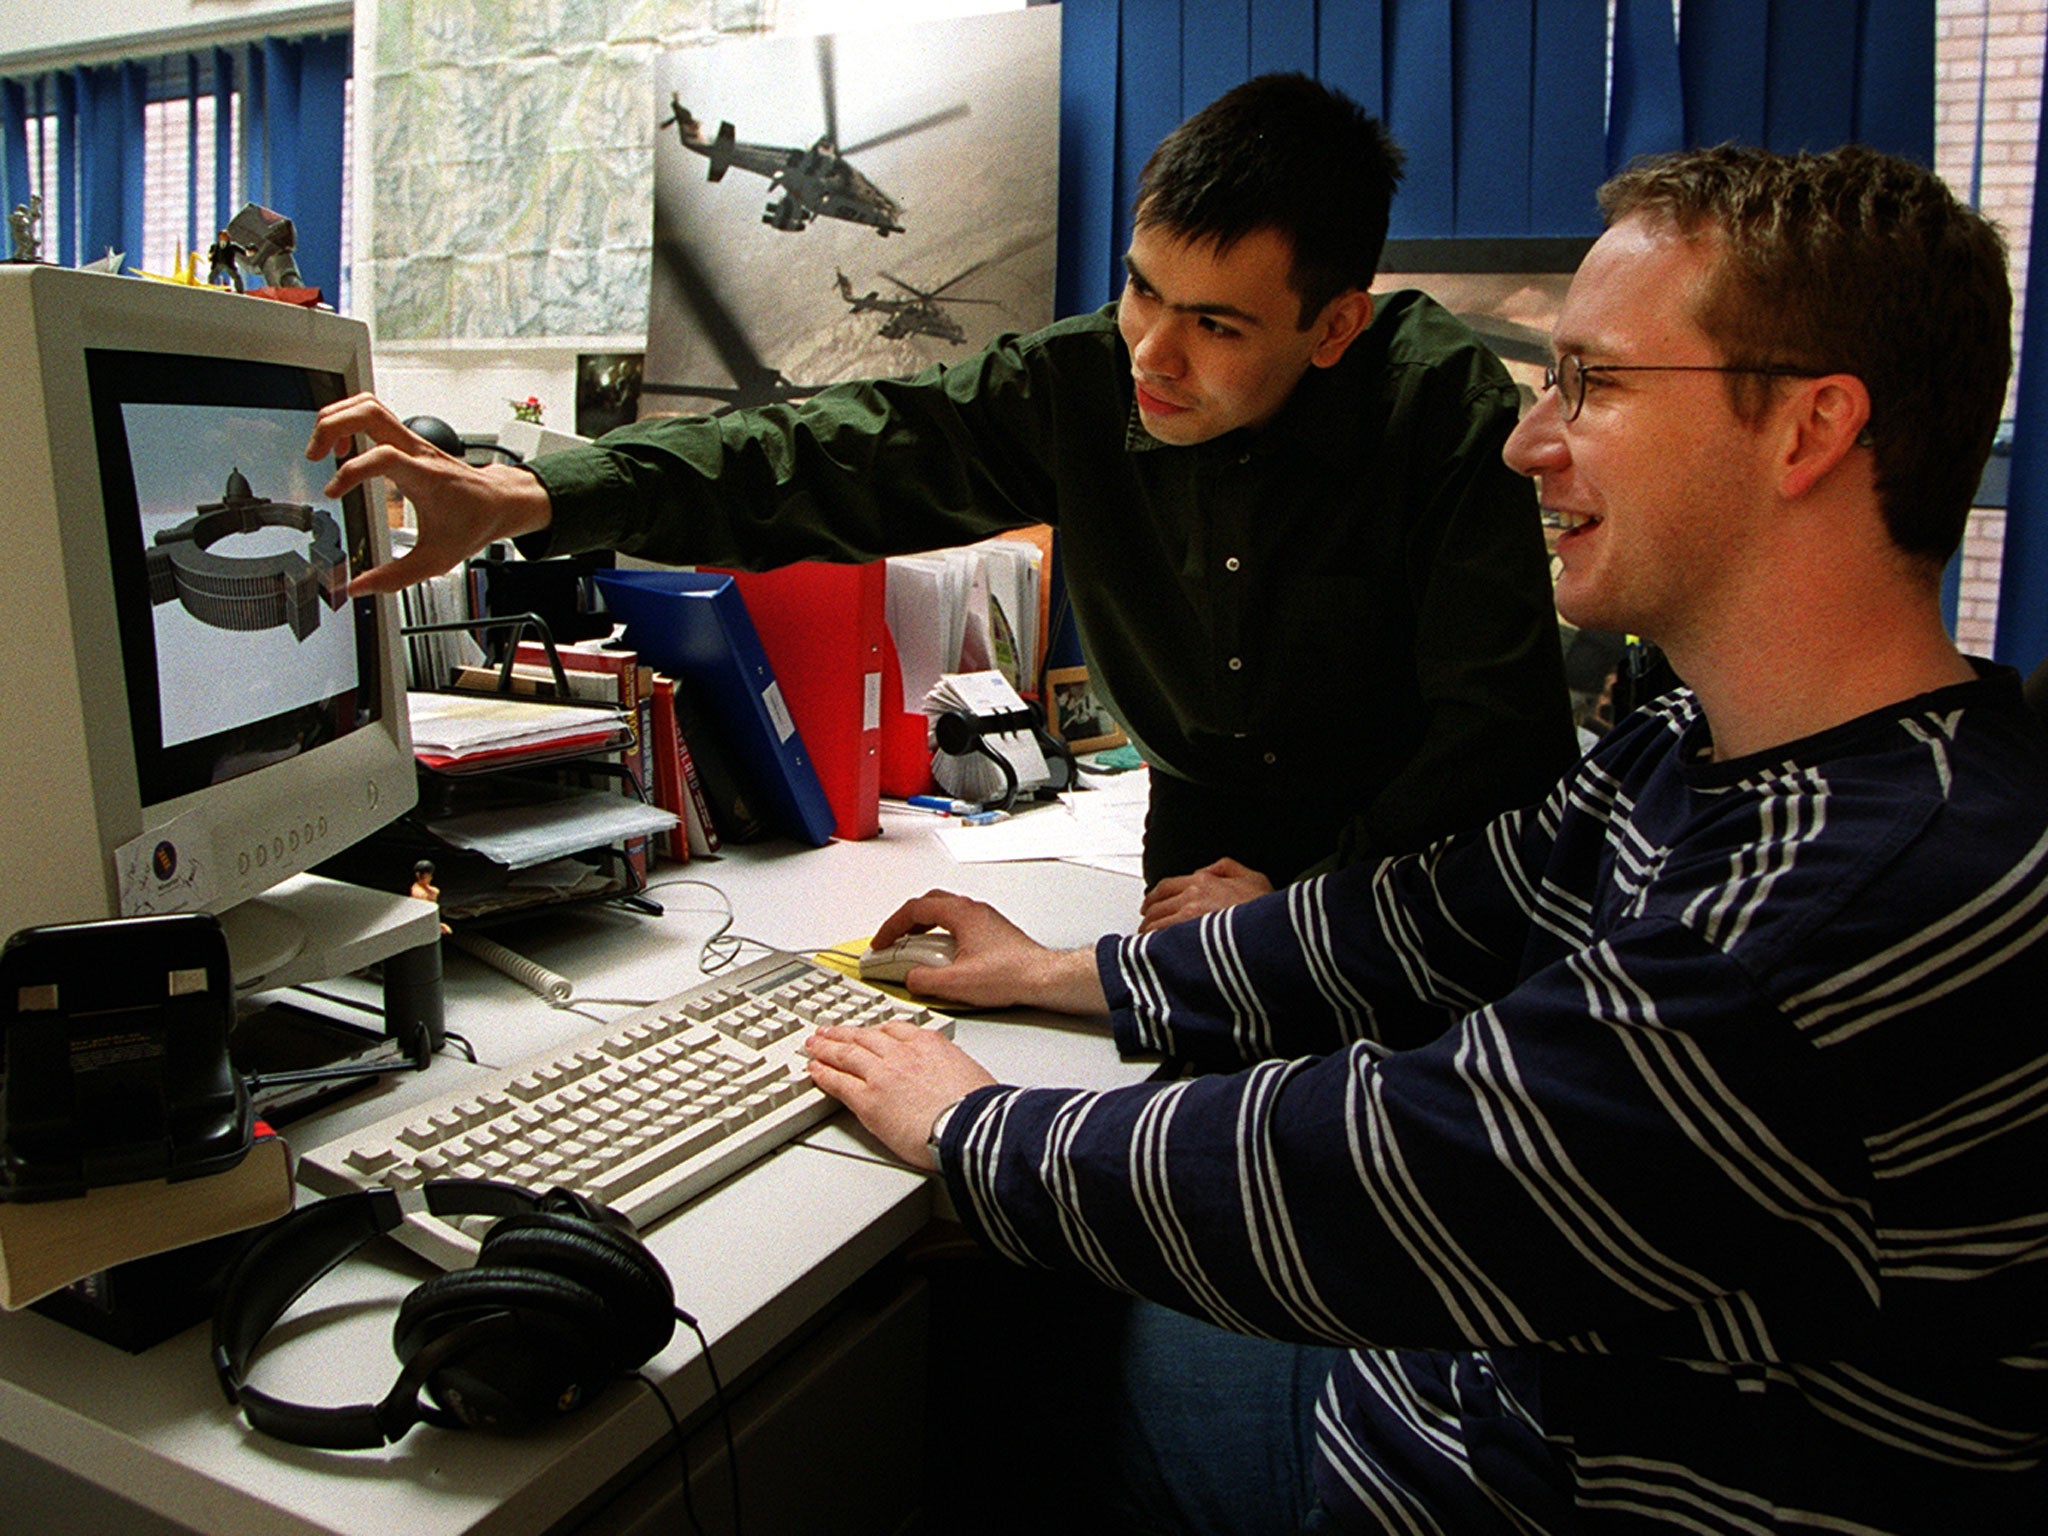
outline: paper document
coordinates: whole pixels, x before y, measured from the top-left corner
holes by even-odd
[[[898,652],[903,677],[903,710],[914,713],[944,673],[999,669],[1014,686],[1028,685],[1037,675],[1044,638],[1040,632],[1043,555],[1037,542],[1000,536],[971,546],[889,558],[887,564],[885,615]]]
[[[1129,771],[1108,775],[1081,772],[1082,789],[1060,797],[1079,821],[1102,833],[1095,851],[1071,857],[1068,861],[1114,873],[1143,879],[1143,831],[1149,803],[1149,774]]]
[[[1122,860],[1127,864],[1102,864],[1119,872],[1142,853],[1142,832],[1116,818],[1078,812],[1071,796],[1062,796],[1058,802],[1018,813],[986,825],[945,824],[935,834],[959,863],[981,863],[1055,859],[1094,864],[1107,860]]]
[[[1129,773],[1112,778],[1092,777],[1104,788],[1072,791],[1061,795],[1056,803],[1032,808],[980,827],[948,821],[934,829],[937,837],[959,863],[985,863],[1056,859],[1142,879],[1143,826],[1148,787],[1144,773]]]
[[[453,847],[474,851],[512,869],[523,869],[552,859],[672,828],[678,823],[674,813],[607,791],[573,791],[528,803],[437,820],[430,825],[436,836]]]
[[[553,741],[575,738],[621,724],[623,718],[618,710],[559,705],[493,695],[409,692],[407,696],[415,751],[451,756],[512,746],[541,746]]]

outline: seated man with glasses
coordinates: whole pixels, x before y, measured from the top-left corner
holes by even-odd
[[[2048,752],[2011,671],[1961,656],[1943,627],[1938,590],[1998,423],[2010,360],[2010,295],[1998,233],[1919,166],[1857,148],[1791,157],[1725,147],[1645,161],[1602,189],[1608,227],[1576,275],[1557,325],[1553,379],[1505,448],[1560,526],[1558,606],[1573,623],[1653,638],[1687,683],[1621,722],[1544,802],[1418,855],[1336,872],[1182,927],[1066,953],[1041,949],[985,905],[938,893],[907,903],[875,939],[939,925],[958,937],[956,961],[909,977],[932,996],[1109,1016],[1119,1044],[1243,1070],[1104,1093],[1002,1088],[942,1038],[826,1028],[812,1042],[812,1074],[913,1165],[940,1167],[963,1222],[1007,1258],[1088,1276],[1140,1297],[1118,1363],[1130,1388],[1103,1443],[1133,1529],[1265,1531],[2016,1533],[2048,1530],[2048,936]]]

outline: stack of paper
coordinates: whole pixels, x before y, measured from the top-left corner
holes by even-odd
[[[511,869],[524,869],[589,849],[670,830],[678,823],[675,813],[606,791],[564,789],[549,794],[537,794],[525,803],[441,819],[431,825],[435,835],[450,846],[479,853]]]
[[[945,673],[999,670],[1014,688],[1035,688],[1040,646],[1042,551],[1034,542],[1000,537],[970,546],[888,560],[886,618],[902,664],[904,709],[914,712]]]
[[[620,710],[560,705],[510,697],[465,693],[412,692],[407,695],[415,754],[425,765],[437,768],[500,766],[521,757],[559,754],[582,750],[597,751],[615,742],[627,728]]]
[[[460,666],[484,662],[485,655],[473,634],[465,630],[427,630],[406,636],[408,679],[413,686],[423,689],[446,687]],[[466,573],[461,567],[404,589],[399,596],[404,626],[410,628],[472,618],[472,608]],[[414,529],[392,530],[393,557],[407,552],[416,540]]]

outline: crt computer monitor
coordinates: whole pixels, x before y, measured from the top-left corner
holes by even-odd
[[[320,493],[334,466],[303,457],[317,409],[371,385],[367,329],[356,320],[220,290],[34,265],[0,265],[0,755],[0,937],[30,925],[185,909],[221,914],[240,971],[246,953],[296,949],[289,905],[255,899],[406,811],[416,797],[395,600],[348,598],[350,575],[389,556],[384,519],[361,489],[334,503]]]

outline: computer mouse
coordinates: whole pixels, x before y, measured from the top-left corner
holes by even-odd
[[[864,980],[902,983],[910,969],[919,966],[943,966],[951,963],[956,953],[956,942],[950,933],[934,931],[911,934],[883,949],[868,949],[859,958],[859,973]]]

